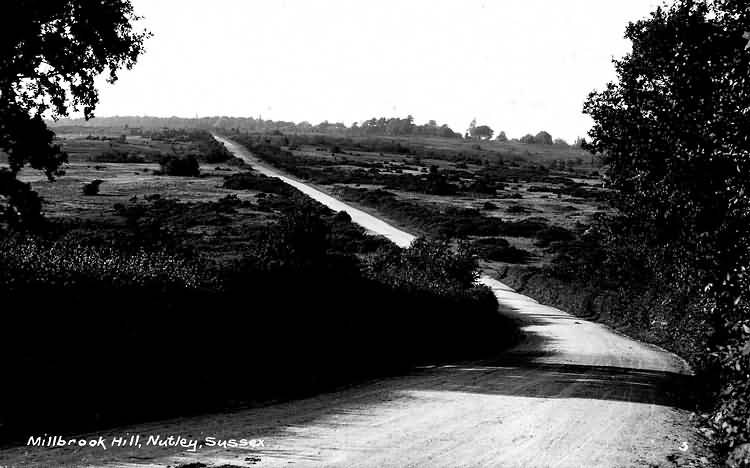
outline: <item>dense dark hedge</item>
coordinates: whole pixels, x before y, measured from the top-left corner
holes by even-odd
[[[452,253],[446,245],[423,241],[407,252],[391,246],[363,265],[357,257],[336,247],[336,232],[315,213],[303,208],[265,231],[240,260],[220,268],[199,259],[189,261],[167,251],[95,247],[27,238],[5,239],[0,247],[0,301],[7,306],[0,334],[0,352],[4,357],[4,396],[0,408],[0,436],[6,440],[38,432],[82,430],[132,421],[227,408],[265,399],[301,396],[363,378],[404,370],[413,364],[469,357],[499,349],[513,341],[513,327],[496,313],[497,303],[490,290],[471,284],[476,266],[468,255]],[[337,216],[336,226],[349,221]]]
[[[510,245],[508,241],[500,237],[483,238],[475,239],[472,243],[473,248],[480,257],[487,260],[507,263],[522,264],[527,262],[532,259],[532,254],[525,250]]]
[[[200,169],[198,161],[194,156],[185,156],[167,155],[160,158],[161,174],[171,176],[179,176],[196,177],[200,175]]]

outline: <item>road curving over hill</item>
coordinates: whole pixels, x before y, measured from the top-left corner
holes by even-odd
[[[0,452],[0,466],[74,466],[163,467],[202,463],[207,466],[312,467],[640,467],[708,466],[687,410],[680,408],[680,391],[690,372],[683,360],[660,349],[634,341],[599,324],[588,322],[537,302],[486,276],[479,280],[494,290],[503,312],[519,319],[526,337],[520,345],[491,359],[415,369],[407,375],[379,380],[309,398],[235,412],[164,421],[123,428],[111,434],[127,433],[177,435],[189,438],[263,439],[262,448],[202,448],[194,452],[178,448],[125,448],[102,451],[64,449],[46,450],[19,448]],[[263,164],[242,147],[225,138],[216,136],[228,149],[266,175],[277,176],[335,210],[346,210],[354,221],[404,247],[415,237]],[[253,369],[237,369],[238,374]]]

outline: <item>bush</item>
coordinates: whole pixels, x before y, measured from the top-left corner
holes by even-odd
[[[459,243],[458,248],[453,249],[448,241],[431,241],[422,237],[414,241],[409,248],[397,252],[391,251],[382,252],[368,259],[367,270],[369,276],[391,285],[401,287],[407,285],[413,288],[421,288],[451,295],[456,290],[472,288],[478,277],[476,261],[467,243]]]
[[[338,212],[337,212],[334,218],[336,222],[351,222],[351,216],[345,211],[340,211]]]
[[[555,242],[568,242],[575,239],[575,234],[567,229],[557,226],[550,226],[537,232],[535,245],[539,247],[546,247]]]
[[[519,264],[528,262],[532,255],[528,251],[511,246],[506,239],[498,237],[482,238],[473,241],[473,248],[481,257],[491,261],[495,261],[507,263]]]
[[[42,228],[45,224],[45,220],[41,212],[42,200],[36,192],[32,190],[30,184],[19,181],[13,172],[7,168],[0,168],[0,222],[5,222],[14,228],[25,229],[35,229]]]
[[[87,196],[94,196],[99,194],[100,186],[103,182],[103,180],[96,179],[88,183],[83,185],[82,190],[83,194]]]
[[[162,158],[159,163],[161,167],[161,173],[165,175],[172,176],[198,177],[200,174],[200,168],[197,160],[193,155],[183,157],[179,156],[169,155]]]
[[[35,285],[55,284],[59,279],[70,285],[80,282],[103,281],[113,284],[132,285],[158,285],[164,287],[172,285],[182,288],[195,287],[209,279],[196,266],[162,251],[147,251],[141,248],[134,252],[120,252],[112,248],[97,248],[75,243],[51,243],[31,237],[26,238],[7,238],[0,241],[0,262],[4,267],[0,274],[0,286],[2,292],[7,293],[17,286],[23,288]]]
[[[148,161],[143,156],[121,151],[109,150],[101,154],[92,156],[90,161],[97,162],[120,163],[144,163]]]
[[[299,192],[294,188],[275,177],[268,177],[264,175],[253,172],[242,172],[244,173],[233,174],[225,178],[223,186],[225,188],[235,190],[251,190],[289,196]]]

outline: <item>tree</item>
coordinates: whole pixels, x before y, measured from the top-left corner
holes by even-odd
[[[552,137],[548,132],[544,131],[540,131],[534,138],[534,142],[538,144],[548,145],[552,145],[553,141]]]
[[[698,349],[711,349],[706,361],[717,369],[720,403],[710,420],[725,447],[745,448],[744,460],[733,466],[750,466],[747,448],[750,438],[748,394],[750,390],[750,334],[749,279],[745,272],[750,262],[750,84],[750,56],[745,35],[750,29],[750,13],[744,0],[678,0],[668,7],[658,9],[648,18],[629,25],[625,36],[634,43],[632,53],[615,62],[618,80],[589,96],[583,110],[595,120],[587,147],[600,155],[608,166],[607,177],[619,215],[611,220],[608,234],[617,245],[629,246],[625,254],[631,258],[640,258],[645,271],[688,298],[696,298],[699,304],[691,314],[701,314],[702,328],[709,326],[707,343],[698,342]],[[685,308],[679,307],[675,314],[685,314]]]
[[[476,118],[473,118],[466,133],[470,135],[471,135],[474,130],[476,127],[477,123]]]
[[[557,146],[568,147],[569,145],[566,140],[560,138],[556,138],[553,143],[553,144]]]
[[[442,137],[455,138],[460,138],[461,136],[460,134],[453,131],[447,124],[444,124],[439,128],[438,135]]]
[[[500,131],[496,138],[496,141],[501,142],[506,142],[508,141],[508,137],[507,137],[505,132],[504,131]]]
[[[14,26],[0,28],[0,150],[8,155],[9,169],[2,169],[6,174],[0,177],[0,195],[8,203],[2,213],[8,221],[29,224],[40,220],[40,214],[35,203],[24,203],[23,199],[33,200],[37,196],[27,184],[21,190],[15,181],[18,173],[26,164],[41,171],[51,180],[63,173],[60,168],[67,160],[67,156],[53,141],[54,133],[49,130],[43,120],[43,116],[60,117],[67,116],[69,111],[83,111],[85,119],[91,118],[99,99],[94,79],[106,71],[110,83],[116,82],[118,69],[132,67],[143,50],[143,43],[150,33],[134,30],[133,23],[139,19],[134,13],[129,0],[109,0],[98,2],[83,0],[32,1],[11,0],[4,5],[3,19]]]
[[[527,144],[532,144],[536,142],[535,138],[534,136],[530,134],[527,134],[520,138],[520,143]]]
[[[491,139],[494,132],[489,126],[485,125],[476,126],[471,130],[470,135],[472,138],[483,139]]]

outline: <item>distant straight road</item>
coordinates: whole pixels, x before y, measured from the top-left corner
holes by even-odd
[[[253,156],[242,146],[230,140],[214,134],[214,138],[225,145],[233,154],[251,165],[258,172],[265,175],[278,178],[335,211],[346,211],[354,222],[364,227],[371,232],[384,236],[400,247],[407,247],[416,237],[345,203],[333,197],[275,169],[269,166]]]
[[[599,324],[588,322],[537,302],[486,276],[480,280],[492,288],[504,312],[520,320],[527,338],[518,346],[491,359],[417,369],[408,375],[384,379],[309,398],[240,411],[130,426],[113,432],[225,438],[263,438],[263,447],[251,449],[205,447],[194,452],[177,449],[150,448],[97,451],[10,449],[0,453],[0,465],[15,466],[75,466],[162,467],[204,462],[207,466],[312,467],[554,467],[586,468],[704,466],[699,462],[698,439],[689,422],[689,413],[679,408],[673,396],[690,369],[677,356],[622,336]],[[353,220],[373,232],[381,234],[406,247],[415,237],[263,164],[242,147],[228,139],[215,135],[227,148],[263,174],[278,177],[331,208],[348,212]],[[237,370],[237,374],[252,372],[252,367]]]

